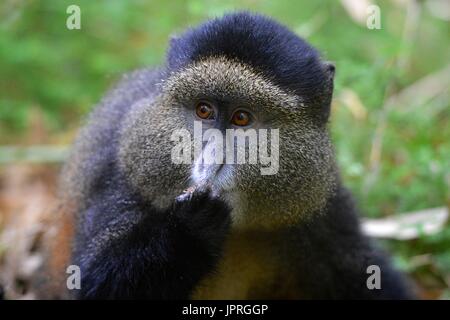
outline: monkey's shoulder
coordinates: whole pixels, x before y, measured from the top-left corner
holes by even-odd
[[[128,113],[132,111],[134,105],[142,99],[151,99],[159,92],[158,84],[162,76],[160,69],[140,69],[124,75],[117,83],[102,99],[90,115],[77,137],[71,150],[68,160],[65,164],[61,174],[61,189],[74,195],[70,198],[80,201],[87,195],[92,194],[91,189],[93,184],[109,181],[116,171],[115,167],[118,145],[120,141],[120,129]]]

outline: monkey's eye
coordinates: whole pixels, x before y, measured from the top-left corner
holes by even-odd
[[[244,110],[239,110],[235,112],[232,117],[232,123],[237,126],[246,126],[251,123],[252,119],[252,117],[250,113]]]
[[[197,104],[196,109],[196,113],[199,118],[204,119],[214,119],[214,110],[212,106],[205,102],[201,102]]]

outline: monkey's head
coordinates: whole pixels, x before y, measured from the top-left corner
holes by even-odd
[[[334,157],[326,126],[328,120],[333,84],[334,66],[322,61],[315,50],[289,30],[268,18],[246,13],[238,13],[208,22],[172,40],[167,59],[166,76],[160,84],[160,94],[151,100],[140,101],[134,106],[123,128],[120,150],[121,164],[134,187],[157,206],[165,207],[188,186],[208,186],[213,193],[225,199],[233,209],[233,219],[236,225],[257,227],[290,224],[314,212],[320,212],[334,188],[336,177]],[[193,160],[183,164],[174,160],[174,153],[180,154],[180,142],[185,147],[181,153]],[[194,139],[200,133],[201,142]],[[243,150],[244,159],[237,154]]]

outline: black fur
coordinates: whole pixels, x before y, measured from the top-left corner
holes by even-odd
[[[193,289],[204,276],[212,271],[220,256],[223,242],[226,237],[230,223],[229,208],[222,202],[211,197],[206,189],[177,199],[166,212],[157,210],[131,190],[117,165],[116,157],[119,132],[122,120],[132,102],[152,94],[156,83],[164,73],[142,70],[128,78],[106,98],[92,117],[109,119],[107,127],[91,127],[88,135],[97,139],[97,153],[90,156],[85,165],[85,173],[97,182],[86,191],[86,200],[81,207],[72,262],[81,266],[82,286],[76,297],[83,299],[108,298],[155,298],[160,299],[189,298]],[[292,272],[298,273],[299,285],[306,298],[407,298],[412,297],[402,279],[359,231],[359,225],[355,215],[355,209],[348,194],[342,188],[329,200],[327,212],[318,216],[309,223],[289,228],[282,237],[287,255],[292,257]],[[245,13],[241,13],[214,20],[188,32],[172,42],[168,55],[167,71],[175,71],[202,57],[213,55],[225,55],[249,64],[260,70],[278,84],[315,103],[321,99],[329,76],[316,51],[284,27],[267,18]],[[368,290],[366,286],[366,267],[372,263],[382,267],[382,290]]]
[[[77,297],[84,299],[186,299],[200,279],[213,268],[220,255],[220,250],[230,223],[229,209],[222,202],[210,197],[207,192],[195,193],[181,201],[176,201],[167,212],[158,211],[126,190],[123,184],[99,193],[96,203],[88,209],[87,215],[94,219],[85,224],[89,231],[79,233],[74,263],[81,267],[82,285]],[[117,237],[111,238],[113,233],[117,233]]]
[[[330,72],[334,73],[334,67],[330,65],[321,63],[319,53],[302,39],[286,28],[273,20],[263,16],[243,12],[235,14],[226,15],[222,18],[211,20],[200,26],[188,31],[180,37],[172,39],[167,61],[169,70],[176,71],[194,61],[211,56],[225,56],[232,59],[236,59],[247,64],[260,71],[275,83],[286,89],[296,93],[304,99],[308,105],[322,105],[328,107],[328,101],[322,101],[329,97],[324,95],[324,91],[328,91]],[[322,111],[328,115],[328,109]]]
[[[295,251],[291,246],[287,246],[294,266],[299,275],[299,287],[307,292],[306,297],[314,299],[410,299],[414,298],[411,288],[401,274],[394,270],[387,258],[381,251],[374,246],[368,238],[361,234],[356,210],[350,193],[345,189],[340,187],[335,195],[329,199],[326,212],[320,217],[314,219],[309,223],[300,225],[289,230],[284,238],[295,245]],[[381,273],[381,289],[368,289],[366,283],[369,275],[366,268],[371,265],[376,265],[380,267]]]

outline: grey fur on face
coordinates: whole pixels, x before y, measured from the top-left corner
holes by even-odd
[[[177,195],[192,184],[192,175],[194,163],[190,165],[173,163],[171,153],[174,143],[170,140],[174,130],[187,129],[193,137],[193,124],[195,120],[194,106],[196,101],[203,99],[212,99],[245,105],[255,113],[257,118],[256,128],[279,129],[280,139],[279,152],[280,156],[278,173],[274,175],[261,175],[259,164],[237,164],[228,166],[226,176],[227,180],[232,180],[232,187],[221,190],[219,182],[215,191],[233,207],[233,219],[236,226],[257,228],[289,224],[323,208],[335,185],[336,178],[333,152],[325,126],[315,123],[302,98],[275,85],[268,79],[247,65],[221,57],[213,57],[192,64],[179,72],[173,74],[165,81],[160,83],[161,92],[153,99],[144,99],[134,104],[126,118],[120,134],[119,159],[120,166],[130,180],[130,184],[143,196],[158,207],[163,208],[169,205]]]

